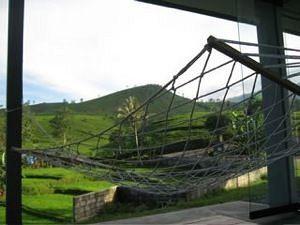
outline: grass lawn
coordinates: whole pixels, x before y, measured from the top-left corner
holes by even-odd
[[[45,224],[58,224],[58,221],[51,219],[44,218],[39,216],[36,216],[31,213],[29,213],[23,212],[22,217],[23,215],[23,223],[26,224],[40,224],[38,225]],[[0,206],[0,224],[5,224],[5,207]]]
[[[39,169],[23,168],[23,177],[22,181],[23,185],[22,189],[23,193],[23,223],[28,224],[32,223],[39,224],[55,224],[72,223],[72,212],[73,196],[79,194],[107,189],[113,185],[110,182],[93,180],[77,172],[61,168],[39,168]],[[5,208],[0,205],[0,224],[4,224],[4,217]]]
[[[41,217],[55,218],[58,221],[65,222],[72,221],[72,201],[73,197],[72,195],[58,194],[44,194],[42,195],[37,195],[33,196],[27,195],[23,195],[23,203],[27,212],[32,212],[32,214],[41,215]]]

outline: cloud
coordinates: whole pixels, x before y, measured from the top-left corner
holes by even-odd
[[[163,84],[170,79],[195,55],[199,52],[206,42],[206,38],[211,34],[221,38],[237,39],[237,23],[188,12],[141,3],[130,0],[113,0],[107,1],[89,0],[88,4],[80,0],[28,0],[26,4],[25,21],[24,56],[24,78],[25,82],[24,91],[25,96],[35,96],[26,93],[40,92],[40,96],[45,96],[45,101],[54,101],[64,96],[70,99],[77,99],[81,98],[88,99],[107,94],[124,88],[151,83]],[[241,25],[246,41],[256,41],[255,27],[248,25]],[[207,89],[216,87],[213,79],[208,81],[205,87]],[[185,96],[194,96],[194,90],[185,89]],[[216,61],[220,61],[224,58],[220,57]],[[226,78],[218,77],[221,81]],[[6,60],[0,58],[2,62]]]

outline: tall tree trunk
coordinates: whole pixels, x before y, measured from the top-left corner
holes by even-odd
[[[67,141],[66,138],[66,133],[64,131],[63,136],[63,145],[65,145]]]
[[[137,150],[139,148],[139,144],[138,135],[136,124],[134,126],[135,139]]]
[[[1,156],[1,160],[3,167],[5,164],[5,152],[3,152]]]
[[[139,147],[138,132],[137,127],[135,122],[134,127],[135,138],[136,146],[137,150],[138,158],[140,161],[141,165],[143,165],[141,158]]]
[[[222,143],[223,141],[223,134],[220,134],[219,137],[219,142]]]

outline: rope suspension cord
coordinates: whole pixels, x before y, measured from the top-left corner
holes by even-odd
[[[239,43],[241,40],[240,25],[239,21],[238,23],[237,21],[237,30]],[[242,81],[242,86],[243,98],[245,98],[245,86],[244,81]],[[243,80],[244,75],[243,65],[242,64],[240,65],[241,71],[241,76]],[[237,45],[239,46],[239,51],[242,52],[242,46],[241,44]],[[238,9],[238,5],[237,5],[238,3],[236,2],[236,9]]]
[[[263,67],[265,68],[300,68],[300,62],[295,62],[291,63],[283,63],[279,64],[267,65]]]
[[[284,59],[300,59],[300,56],[292,55],[282,55],[268,54],[264,54],[248,53],[243,53],[243,55],[251,57],[260,57],[269,58]]]
[[[233,44],[249,46],[258,47],[263,47],[277,49],[288,51],[300,52],[300,49],[291,48],[287,48],[283,46],[277,46],[265,44],[262,44],[247,42],[238,41],[226,39],[218,39],[218,40],[229,44]]]
[[[238,37],[238,45],[237,43],[240,52],[242,52],[242,47],[241,40],[240,25],[239,21],[237,21]],[[245,89],[245,84],[243,79],[242,83],[242,87],[243,101],[246,97],[244,96],[246,96]],[[248,199],[250,199],[250,187],[249,176],[249,172],[248,175],[248,185],[249,183],[248,190]],[[242,79],[244,76],[244,71],[242,63],[240,67],[241,69],[241,73]],[[256,83],[257,78],[257,74],[255,77],[255,84],[253,85],[252,92],[254,91]],[[238,2],[237,0],[235,1],[236,7],[236,12],[238,12]],[[248,130],[248,125],[247,127],[247,135],[249,139]],[[249,204],[250,206],[250,202],[249,200]],[[253,96],[253,93],[252,94]],[[220,112],[221,114],[221,111]]]

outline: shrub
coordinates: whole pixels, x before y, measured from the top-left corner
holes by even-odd
[[[25,185],[27,186],[23,186],[22,189],[23,194],[32,195],[51,194],[54,193],[54,189],[53,189],[50,187],[46,185]]]
[[[52,187],[52,183],[54,183],[48,180],[36,179],[24,179],[23,181],[22,190],[23,194],[32,195],[50,194],[54,193],[54,189]]]
[[[262,180],[267,180],[268,178],[266,173],[262,174],[260,176],[261,181]]]

